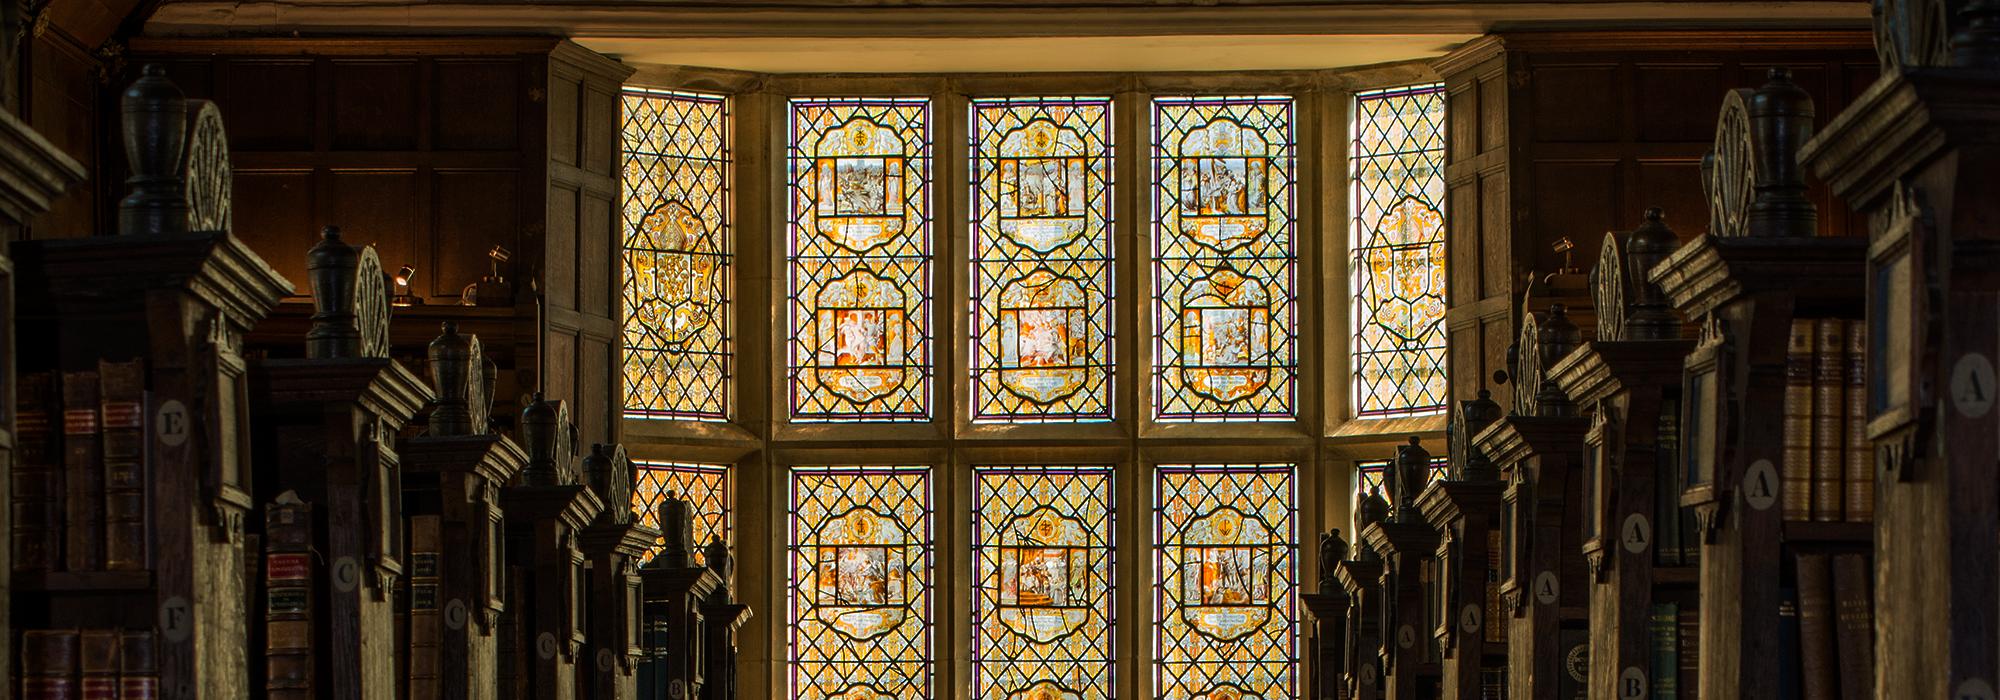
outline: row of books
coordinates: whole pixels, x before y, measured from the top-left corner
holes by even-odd
[[[16,463],[11,471],[13,568],[19,571],[54,571],[141,570],[147,568],[147,532],[143,426],[145,373],[140,360],[126,362],[100,361],[96,371],[28,373],[20,376],[17,390]]]
[[[1699,610],[1694,606],[1671,601],[1653,604],[1648,627],[1651,668],[1649,697],[1653,700],[1693,700],[1698,697],[1697,672],[1699,657]]]
[[[1858,552],[1829,553],[1806,550],[1795,555],[1795,586],[1787,589],[1780,603],[1780,700],[1857,700],[1874,697],[1873,653],[1875,633],[1871,584],[1874,573],[1869,554]]]
[[[23,700],[153,700],[160,697],[156,636],[149,630],[91,629],[22,630],[19,640],[20,665],[19,698]]]
[[[1865,323],[1854,319],[1796,319],[1792,323],[1786,360],[1783,424],[1783,455],[1781,505],[1785,520],[1872,522],[1875,509],[1871,451],[1866,438]]]
[[[1660,566],[1696,566],[1699,562],[1700,542],[1696,533],[1696,521],[1691,507],[1681,506],[1680,499],[1684,486],[1682,479],[1685,472],[1682,462],[1684,451],[1681,445],[1681,399],[1673,398],[1663,402],[1657,428],[1656,441],[1658,452],[1655,460],[1654,517],[1655,529],[1654,564]]]

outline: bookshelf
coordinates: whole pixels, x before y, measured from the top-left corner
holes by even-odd
[[[1787,412],[1802,410],[1786,390],[1795,319],[1852,319],[1861,316],[1866,242],[1856,237],[1815,237],[1817,213],[1805,196],[1803,173],[1792,164],[1813,126],[1813,103],[1783,69],[1773,69],[1763,87],[1734,91],[1725,98],[1706,180],[1711,204],[1709,233],[1690,242],[1647,273],[1675,308],[1700,329],[1699,340],[1685,362],[1683,436],[1686,462],[1681,503],[1694,509],[1700,541],[1698,584],[1701,603],[1697,691],[1704,700],[1789,696],[1826,697],[1832,641],[1819,635],[1832,609],[1809,594],[1826,547],[1866,546],[1867,530],[1809,525],[1819,540],[1788,539],[1786,515],[1817,515],[1809,511],[1791,512],[1800,488],[1820,489],[1821,483],[1781,477],[1811,453],[1796,453],[1799,434],[1787,435]]]

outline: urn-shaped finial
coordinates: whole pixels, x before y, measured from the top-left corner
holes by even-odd
[[[1329,531],[1321,534],[1318,566],[1319,574],[1318,584],[1321,591],[1328,591],[1338,586],[1335,573],[1340,561],[1345,559],[1347,552],[1347,543],[1342,539],[1338,528],[1334,528]]]
[[[355,358],[360,355],[361,336],[356,311],[357,273],[360,263],[360,250],[342,241],[339,227],[327,226],[322,229],[322,239],[307,253],[307,268],[314,301],[314,311],[307,337],[307,356],[316,359]]]
[[[119,231],[120,235],[183,234],[189,231],[185,181],[180,168],[187,132],[187,101],[182,91],[167,78],[165,69],[156,63],[142,67],[141,76],[122,92],[120,102],[124,143],[131,174],[126,181],[130,191],[119,204]]]
[[[1679,248],[1679,236],[1666,224],[1664,210],[1656,207],[1645,210],[1643,222],[1632,231],[1626,242],[1625,280],[1628,288],[1624,331],[1627,340],[1667,340],[1680,336],[1680,321],[1673,313],[1668,301],[1658,285],[1648,280],[1648,273]]]
[[[693,512],[689,502],[678,497],[676,493],[668,492],[657,507],[658,520],[663,538],[663,546],[658,556],[661,566],[668,568],[686,568],[692,565],[692,554],[694,550],[693,533]]]
[[[558,413],[554,403],[548,402],[539,390],[533,396],[533,400],[523,409],[520,420],[520,429],[524,446],[528,459],[521,476],[523,484],[533,486],[547,486],[560,485],[562,481],[556,458]]]
[[[1777,236],[1810,237],[1817,234],[1816,208],[1807,195],[1803,173],[1798,163],[1798,154],[1813,134],[1815,111],[1811,96],[1793,81],[1789,69],[1772,67],[1767,73],[1767,82],[1753,93],[1746,105],[1754,150],[1754,196],[1746,214],[1746,226],[1750,236]]]
[[[732,579],[734,564],[725,541],[719,536],[713,536],[703,551],[706,565],[717,574],[726,587]]]
[[[1550,369],[1581,345],[1581,330],[1568,318],[1566,304],[1552,304],[1547,316],[1539,327],[1536,343],[1543,375],[1534,397],[1537,416],[1548,417],[1568,416],[1573,414],[1574,406],[1556,382]]]
[[[471,336],[459,334],[455,323],[449,321],[442,323],[442,334],[430,343],[428,349],[429,366],[436,397],[436,406],[429,419],[428,434],[434,436],[460,436],[474,434],[469,404],[471,384],[472,354]]]
[[[1394,495],[1395,519],[1399,522],[1413,522],[1420,518],[1415,502],[1428,483],[1432,459],[1432,455],[1420,445],[1420,437],[1410,436],[1406,445],[1398,446],[1395,468],[1397,472],[1396,485],[1398,490]]]

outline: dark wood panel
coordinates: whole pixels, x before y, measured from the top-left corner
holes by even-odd
[[[317,242],[321,222],[315,221],[314,176],[310,171],[289,171],[275,172],[238,170],[233,177],[233,232],[278,272],[294,283],[294,295],[310,295],[310,284],[306,276],[306,251]]]
[[[49,140],[51,144],[83,165],[89,178],[98,178],[98,147],[91,130],[97,125],[104,122],[105,102],[101,101],[92,61],[87,54],[59,36],[40,36],[28,43],[28,59],[34,70],[28,93],[26,118],[30,126]],[[55,199],[49,211],[34,221],[28,234],[35,238],[72,238],[92,235],[100,228],[98,194],[103,188],[89,181],[73,186]],[[107,109],[116,110],[115,103]]]
[[[315,69],[311,60],[239,60],[224,62],[219,68],[221,75],[217,85],[216,102],[223,112],[232,151],[313,150],[319,111],[315,106]]]
[[[1495,399],[1505,405],[1506,399],[1502,398],[1506,392],[1501,386],[1494,383],[1493,372],[1503,368],[1508,348],[1515,340],[1512,314],[1481,324],[1482,357],[1488,362],[1481,370],[1479,375],[1471,380],[1476,385],[1484,385],[1492,391]],[[1512,301],[1513,306],[1519,306],[1519,301]]]
[[[1696,161],[1642,162],[1636,164],[1628,210],[1621,213],[1626,223],[1620,231],[1639,225],[1645,208],[1659,207],[1665,210],[1668,223],[1684,239],[1704,232],[1707,228],[1708,210],[1700,179],[1700,162]]]
[[[336,60],[329,65],[332,76],[333,148],[341,150],[412,150],[418,147],[419,122],[418,63],[414,60],[388,60],[370,61]]]
[[[1446,145],[1446,163],[1457,163],[1475,156],[1480,151],[1479,138],[1480,114],[1477,108],[1478,92],[1476,86],[1459,86],[1448,91],[1446,119],[1448,126]]]
[[[490,272],[491,264],[486,254],[497,244],[518,255],[523,248],[520,239],[520,178],[518,173],[507,171],[476,171],[470,172],[438,171],[433,174],[435,211],[432,227],[435,233],[428,243],[430,257],[434,268],[430,295],[456,298],[464,288]],[[516,276],[507,269],[502,269],[511,278]]]
[[[417,264],[421,275],[427,261],[417,258],[417,241],[428,232],[418,227],[421,221],[419,175],[416,171],[331,171],[324,173],[329,201],[325,209],[326,223],[341,227],[345,241],[353,245],[374,245],[384,267],[393,270],[405,263]],[[304,242],[309,246],[312,240],[308,237]]]
[[[547,376],[540,378],[540,385],[548,398],[569,401],[573,418],[578,407],[576,389],[579,385],[576,380],[576,369],[577,365],[576,350],[577,336],[572,332],[550,332],[546,339],[546,357],[542,358],[542,364]]]
[[[579,276],[579,310],[585,314],[608,318],[618,318],[618,310],[616,306],[618,277],[600,272],[619,269],[613,258],[619,245],[611,236],[614,230],[612,202],[606,197],[587,192],[582,195],[577,233],[579,240],[577,265],[579,270],[592,271]]]
[[[1495,77],[1478,81],[1480,138],[1479,143],[1480,153],[1505,147],[1507,143],[1506,95],[1507,91],[1503,79]]]
[[[1535,272],[1554,272],[1560,265],[1562,258],[1551,250],[1551,244],[1565,236],[1576,245],[1571,265],[1584,268],[1592,263],[1603,232],[1617,228],[1620,193],[1618,164],[1614,162],[1539,162],[1532,165],[1532,230],[1537,239],[1532,248]]]
[[[1512,216],[1509,199],[1508,182],[1503,174],[1497,172],[1480,176],[1479,183],[1480,213],[1477,228],[1480,236],[1481,262],[1481,296],[1506,295],[1514,282],[1511,262]]]
[[[1723,84],[1723,66],[1719,64],[1639,64],[1634,67],[1634,78],[1637,100],[1635,115],[1637,140],[1647,142],[1707,142],[1713,140],[1716,116],[1725,92],[1717,87]]]
[[[585,443],[608,442],[611,438],[611,415],[610,408],[613,404],[600,388],[618,386],[623,382],[613,380],[610,368],[614,349],[610,343],[582,336],[578,345],[578,369],[577,386],[594,388],[580,397],[575,411],[580,435]]]
[[[1480,347],[1478,321],[1472,324],[1450,332],[1448,343],[1449,377],[1477,377],[1483,363],[1478,351]],[[1476,397],[1475,388],[1479,383],[1459,381],[1450,383],[1456,389],[1452,399],[1468,399]]]
[[[614,162],[615,154],[618,147],[619,106],[613,93],[596,87],[590,87],[583,90],[582,118],[579,129],[583,138],[581,167],[589,172],[615,177],[616,169]]]
[[[1470,303],[1480,298],[1479,267],[1480,246],[1474,243],[1469,245],[1447,245],[1448,253],[1449,302],[1453,305]],[[1449,209],[1447,216],[1456,221],[1476,221],[1480,211],[1479,183],[1476,179],[1452,187],[1447,198]],[[1464,234],[1478,235],[1478,228],[1469,226],[1457,229]]]
[[[549,303],[564,308],[575,309],[577,297],[577,254],[576,243],[579,192],[572,188],[552,183],[548,193],[545,270],[546,287]]]
[[[579,131],[577,121],[579,115],[581,86],[577,80],[552,74],[549,78],[549,135],[548,148],[550,161],[571,165],[578,165]]]
[[[1533,102],[1531,114],[1534,138],[1539,141],[1611,141],[1619,139],[1621,121],[1619,71],[1615,65],[1543,65],[1534,67],[1529,87]]]
[[[521,63],[517,60],[439,60],[434,65],[436,104],[432,140],[436,148],[447,150],[513,150],[519,147],[519,116],[517,111],[521,96]]]

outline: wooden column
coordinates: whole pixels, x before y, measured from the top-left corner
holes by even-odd
[[[504,530],[500,498],[501,487],[516,476],[526,460],[523,451],[509,438],[495,434],[437,437],[427,436],[405,439],[399,448],[405,464],[406,502],[413,513],[434,510],[442,518],[439,603],[442,632],[439,658],[440,698],[447,700],[493,700],[498,697],[496,622],[506,603],[502,587],[505,573]]]
[[[1443,480],[1430,486],[1419,501],[1419,507],[1439,533],[1438,556],[1446,564],[1435,574],[1447,617],[1437,621],[1432,632],[1441,651],[1439,662],[1443,698],[1481,698],[1489,667],[1505,665],[1505,644],[1487,644],[1487,624],[1504,624],[1507,618],[1489,606],[1489,588],[1498,585],[1491,580],[1489,533],[1496,532],[1504,482],[1496,480]]]
[[[653,649],[654,667],[648,684],[652,689],[664,689],[664,698],[700,698],[706,672],[701,655],[705,642],[704,627],[707,623],[702,612],[702,603],[720,584],[720,578],[706,566],[667,567],[652,566],[642,570],[647,624],[657,631]]]
[[[503,489],[502,502],[511,544],[509,554],[516,569],[526,576],[523,587],[527,594],[513,610],[520,647],[528,663],[529,686],[537,699],[575,700],[577,653],[583,640],[583,556],[577,537],[604,505],[588,487],[577,485],[517,486]]]
[[[1588,421],[1579,417],[1544,417],[1513,415],[1493,425],[1474,439],[1506,477],[1502,523],[1503,568],[1508,572],[1501,589],[1504,619],[1489,620],[1489,624],[1508,624],[1508,697],[1523,700],[1556,700],[1564,683],[1559,677],[1568,673],[1564,629],[1580,627],[1587,618],[1583,604],[1586,576],[1581,558],[1579,509],[1570,507],[1582,493],[1574,478]]]
[[[1385,566],[1378,555],[1364,549],[1355,560],[1341,561],[1335,573],[1341,586],[1351,603],[1348,627],[1349,653],[1345,682],[1354,700],[1376,700],[1385,697],[1383,670],[1385,652],[1380,620],[1383,601],[1379,582]]]
[[[1430,653],[1431,642],[1423,576],[1435,555],[1438,544],[1438,532],[1417,517],[1403,521],[1385,521],[1362,529],[1362,542],[1382,556],[1381,576],[1377,583],[1385,610],[1383,630],[1384,642],[1383,684],[1385,700],[1408,700],[1434,696],[1438,669]],[[1414,513],[1415,506],[1405,506],[1408,512]]]
[[[1316,592],[1302,594],[1301,599],[1315,620],[1309,637],[1307,662],[1312,680],[1309,697],[1318,700],[1336,700],[1345,695],[1342,683],[1347,671],[1346,663],[1349,599],[1336,573],[1341,561],[1346,558],[1348,547],[1337,528],[1320,535],[1319,565],[1320,571]]]
[[[1878,51],[1886,74],[1801,151],[1802,162],[1870,217],[1867,269],[1868,436],[1874,452],[1875,661],[1875,696],[1978,698],[1992,696],[2000,682],[1995,590],[2000,587],[2000,498],[1993,485],[2000,444],[1992,411],[1995,358],[2000,358],[2000,333],[1992,317],[2000,298],[1994,222],[2000,219],[1994,163],[2000,162],[2000,62],[1993,57],[1995,9],[1991,3],[1892,2],[1878,18]]]
[[[643,613],[637,567],[660,533],[636,522],[630,509],[632,470],[621,446],[597,444],[585,462],[585,471],[592,479],[593,489],[605,496],[606,506],[591,525],[583,531],[580,542],[589,564],[589,662],[586,687],[592,700],[631,700],[637,696],[636,670],[641,652],[639,630]]]

